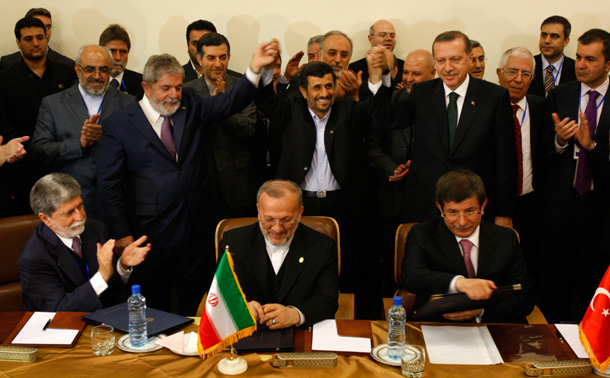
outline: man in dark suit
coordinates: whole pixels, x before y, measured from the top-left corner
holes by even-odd
[[[145,234],[149,236],[154,248],[145,262],[136,273],[149,306],[169,311],[172,286],[176,289],[179,313],[187,315],[194,314],[205,291],[205,281],[209,279],[213,266],[213,253],[203,246],[211,244],[211,232],[207,240],[210,218],[210,196],[205,186],[207,176],[201,143],[205,123],[223,119],[241,110],[251,102],[262,68],[273,64],[279,49],[276,42],[258,45],[247,72],[230,92],[203,98],[192,88],[182,88],[184,70],[174,57],[167,54],[151,56],[145,65],[143,77],[144,97],[116,113],[103,123],[102,145],[98,162],[98,175],[102,202],[111,237],[116,238],[119,248],[130,243],[137,236]]]
[[[76,79],[74,64],[70,66],[51,60],[48,55],[44,23],[36,18],[30,17],[19,20],[15,26],[15,34],[20,51],[18,62],[0,73],[0,102],[4,104],[3,127],[5,140],[20,136],[33,136],[40,105],[43,98],[61,91],[71,86]],[[29,192],[34,183],[47,172],[46,168],[33,162],[30,155],[10,168],[7,174],[10,178],[11,186],[10,215],[30,214],[29,199]],[[29,148],[29,141],[24,147]]]
[[[544,201],[545,257],[545,272],[542,310],[550,321],[557,322],[563,320],[580,321],[610,260],[608,252],[601,247],[601,239],[608,236],[610,173],[609,150],[610,108],[604,101],[608,92],[610,64],[610,33],[599,29],[591,29],[583,34],[578,40],[576,68],[577,81],[563,85],[549,93],[547,104],[554,121],[549,123],[545,151],[549,160],[547,165]]]
[[[289,181],[276,180],[264,183],[257,194],[258,223],[225,232],[219,247],[224,251],[228,247],[234,262],[235,271],[253,314],[260,324],[265,324],[271,329],[280,329],[295,325],[311,325],[322,320],[333,318],[338,307],[338,291],[337,254],[336,245],[332,239],[299,223],[303,210],[301,190],[297,185]]]
[[[488,193],[487,218],[500,225],[512,226],[511,218],[516,197],[516,159],[514,125],[512,117],[508,91],[494,84],[470,77],[468,73],[470,66],[470,41],[466,35],[458,31],[450,31],[438,35],[433,44],[433,53],[439,78],[414,85],[408,99],[392,109],[390,99],[389,76],[384,74],[384,84],[381,88],[381,70],[387,66],[387,52],[376,46],[368,56],[374,69],[369,86],[373,93],[379,91],[374,98],[373,118],[380,125],[393,124],[397,128],[412,127],[411,167],[406,177],[406,206],[404,222],[423,221],[437,214],[434,198],[434,186],[439,177],[449,171],[457,169],[471,169],[483,179]]]
[[[204,139],[204,146],[205,156],[213,188],[215,214],[216,222],[226,218],[253,216],[255,212],[256,193],[257,189],[256,173],[253,159],[248,148],[248,141],[255,132],[257,110],[253,102],[238,113],[219,121],[207,123]],[[192,81],[184,86],[194,88],[200,96],[208,97],[231,91],[240,79],[227,75],[227,70],[230,59],[230,43],[223,35],[216,33],[207,33],[198,41],[198,53],[197,58],[203,69],[203,74],[199,79]]]
[[[405,196],[406,185],[405,180],[410,163],[411,128],[387,131],[372,130],[367,139],[368,159],[368,165],[371,172],[371,196],[378,221],[371,227],[381,227],[376,233],[380,234],[380,243],[382,251],[382,264],[384,283],[382,291],[384,296],[392,295],[396,289],[394,281],[394,264],[395,238],[396,230],[402,219],[403,204],[409,199]],[[428,50],[415,50],[408,54],[404,61],[402,81],[392,95],[392,102],[396,104],[406,100],[409,95],[414,84],[434,79],[436,72],[432,55]]]
[[[569,82],[576,81],[574,66],[575,64],[574,60],[568,57],[563,54],[564,48],[568,45],[570,40],[571,24],[567,19],[561,16],[551,16],[542,22],[540,35],[539,46],[541,54],[535,56],[535,65],[536,69],[533,82],[531,83],[528,93],[542,97],[546,97],[551,89],[561,84]]]
[[[416,294],[416,310],[430,295],[461,292],[474,300],[487,300],[498,287],[517,284],[521,284],[522,290],[514,293],[508,298],[496,304],[479,309],[444,314],[439,320],[465,321],[472,320],[488,322],[509,322],[522,321],[534,308],[529,292],[531,282],[521,251],[517,236],[513,230],[495,225],[482,219],[487,202],[484,185],[480,177],[468,170],[456,170],[441,176],[436,186],[436,204],[442,215],[416,225],[410,231],[405,244],[405,255],[402,263],[403,285],[410,292]]]
[[[125,301],[129,295],[126,285],[134,267],[142,262],[150,249],[150,243],[144,247],[139,247],[146,239],[145,235],[126,248],[120,258],[114,258],[113,249],[115,241],[107,239],[106,229],[102,223],[94,220],[87,220],[86,214],[80,194],[80,186],[71,176],[61,173],[52,173],[38,180],[32,189],[31,196],[31,205],[33,210],[40,218],[41,222],[25,245],[18,259],[21,286],[23,290],[23,306],[25,311],[74,311],[89,312]]]
[[[184,73],[185,71],[184,83],[187,83],[193,80],[197,79],[203,75],[203,68],[197,59],[197,45],[200,38],[207,33],[216,33],[217,29],[212,22],[205,20],[197,20],[188,25],[186,32],[187,45],[189,57],[189,62],[183,65]],[[240,78],[242,75],[238,72],[229,69],[227,74]]]
[[[383,47],[392,52],[394,51],[396,44],[396,37],[397,35],[393,24],[386,20],[377,20],[370,28],[368,38],[371,48],[377,46]],[[367,61],[365,57],[350,64],[349,69],[353,70],[355,73],[362,72],[362,82],[365,83],[369,80]],[[392,78],[392,83],[391,87],[395,88],[397,84],[401,82],[402,79],[404,60],[395,57],[395,66],[397,70],[395,74]],[[359,92],[359,99],[367,99],[370,95],[367,85],[361,85]]]
[[[101,127],[99,122],[126,105],[133,101],[134,97],[109,87],[109,72],[112,61],[106,48],[95,45],[81,47],[77,56],[76,71],[80,81],[66,90],[43,99],[31,144],[32,160],[50,166],[52,171],[70,174],[79,182],[85,207],[92,218],[99,220],[103,219],[97,186],[97,178],[96,167],[101,136]]]
[[[121,26],[117,24],[111,24],[102,33],[99,38],[99,45],[109,49],[112,57],[112,66],[110,72],[110,85],[116,89],[134,96],[137,96],[143,92],[142,85],[142,74],[126,69],[129,53],[131,48],[131,44],[129,36],[126,30]]]
[[[44,25],[45,29],[46,43],[50,42],[53,27],[52,23],[51,14],[46,8],[32,8],[26,13],[24,17],[27,18],[31,17],[39,19]],[[49,60],[55,62],[70,66],[70,67],[74,66],[75,61],[55,51],[47,46],[46,54]],[[0,57],[0,69],[6,69],[19,62],[22,55],[21,51],[17,51],[17,52]]]
[[[531,52],[523,47],[516,47],[508,50],[502,55],[497,73],[500,85],[509,91],[511,103],[513,107],[513,118],[515,126],[516,143],[518,162],[517,187],[517,198],[513,224],[519,234],[524,256],[534,283],[534,287],[538,290],[541,278],[542,268],[541,251],[542,245],[540,236],[541,232],[542,211],[541,204],[544,180],[544,164],[546,156],[544,152],[543,143],[546,126],[550,120],[543,98],[526,93],[534,77],[535,62]]]

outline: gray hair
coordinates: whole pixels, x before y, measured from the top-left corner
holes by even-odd
[[[321,45],[324,38],[324,35],[317,35],[312,37],[308,40],[307,47],[308,52],[312,44],[317,43],[320,45]]]
[[[351,39],[344,33],[335,29],[324,34],[320,43],[320,48],[323,52],[323,44],[326,39],[331,36],[335,35],[339,35],[345,37],[348,41],[350,45],[350,55],[353,51],[353,43]]]
[[[185,74],[182,66],[173,55],[166,54],[153,55],[147,60],[143,72],[143,81],[149,84],[152,84],[158,81],[159,77],[166,73],[171,74],[179,73],[184,78]]]
[[[512,56],[531,60],[532,64],[532,68],[531,70],[534,74],[536,63],[534,57],[530,50],[522,46],[517,47],[511,48],[505,51],[502,55],[499,64],[498,68],[503,69],[506,65],[509,57],[513,57]]]
[[[63,173],[51,173],[39,179],[32,188],[30,194],[30,206],[35,214],[42,213],[50,217],[65,203],[75,197],[81,195],[81,188],[77,181],[70,175]]]
[[[299,207],[303,206],[302,192],[299,186],[293,182],[288,180],[268,180],[260,187],[257,193],[257,204],[259,201],[260,197],[263,192],[273,198],[280,198],[284,197],[288,193],[292,193],[296,194],[299,202]]]
[[[93,46],[97,47],[101,50],[102,50],[107,54],[108,58],[112,64],[112,55],[110,51],[107,47],[103,46],[95,45],[84,45],[79,48],[79,49],[77,53],[76,58],[75,60],[76,64],[81,65],[81,61],[82,55],[85,49]]]

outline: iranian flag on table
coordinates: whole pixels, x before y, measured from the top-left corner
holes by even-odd
[[[579,326],[580,339],[591,360],[592,365],[601,372],[604,372],[610,363],[610,266],[601,281]]]
[[[219,352],[225,347],[231,345],[240,339],[251,335],[256,329],[256,322],[248,307],[246,299],[233,269],[233,261],[227,248],[220,261],[208,294],[199,327],[198,338],[198,353],[204,359]]]

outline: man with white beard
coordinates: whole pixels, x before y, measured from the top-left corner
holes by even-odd
[[[142,262],[150,249],[150,244],[140,247],[146,239],[145,235],[126,248],[120,258],[115,258],[113,252],[115,241],[107,238],[106,229],[102,223],[91,219],[87,220],[79,184],[69,175],[61,173],[52,173],[41,178],[34,184],[30,196],[30,203],[33,210],[42,221],[25,245],[18,260],[21,285],[23,289],[23,308],[27,311],[68,311],[89,312],[125,301],[129,294],[127,283],[134,267]]]
[[[52,172],[62,172],[73,176],[82,188],[82,196],[85,208],[92,218],[102,220],[101,207],[97,193],[96,164],[101,136],[101,127],[98,122],[133,101],[134,97],[109,87],[109,77],[112,61],[109,51],[103,47],[95,45],[81,47],[77,55],[75,68],[78,79],[78,83],[62,92],[44,98],[41,105],[31,145],[32,159],[41,163],[48,164]]]

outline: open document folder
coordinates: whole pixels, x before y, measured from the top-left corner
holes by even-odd
[[[37,345],[70,346],[74,342],[80,331],[79,329],[60,329],[52,328],[52,325],[45,327],[55,316],[56,312],[35,312],[21,330],[17,336],[13,339],[12,344],[23,345]]]
[[[483,326],[474,327],[464,326],[433,326],[423,325],[421,326],[430,362],[436,364],[475,365],[490,365],[503,363],[503,360],[497,347],[487,327]]]
[[[319,322],[313,325],[312,350],[317,351],[349,352],[356,353],[371,353],[371,339],[363,337],[355,337],[339,336],[336,321],[335,319],[328,319]]]

